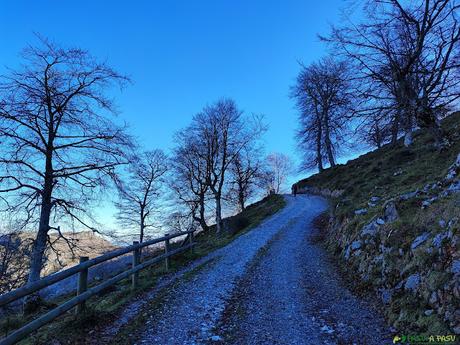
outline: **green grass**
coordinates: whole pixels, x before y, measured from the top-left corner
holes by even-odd
[[[73,311],[68,312],[47,325],[41,328],[32,335],[19,343],[23,345],[49,344],[53,340],[57,340],[59,344],[87,344],[89,332],[96,332],[117,318],[119,312],[135,298],[140,297],[155,286],[158,279],[166,274],[163,263],[149,267],[139,273],[139,286],[134,292],[131,288],[131,279],[126,279],[87,301],[87,310],[79,316],[74,315]],[[211,227],[210,231],[198,233],[195,237],[196,245],[193,252],[187,251],[172,258],[169,273],[176,272],[192,261],[204,256],[209,253],[228,244],[235,239],[258,225],[266,218],[274,214],[285,206],[284,197],[277,195],[272,195],[247,207],[245,211],[235,216],[225,219],[226,230],[219,234],[215,233],[215,226]],[[71,298],[74,294],[68,294],[47,302],[38,312],[27,316],[16,314],[11,314],[0,319],[0,338],[16,329],[35,319],[40,315]],[[128,335],[130,328],[140,325],[147,315],[138,315],[132,326],[123,331],[129,343]],[[190,279],[204,267],[200,266],[184,275],[183,279]],[[158,297],[152,303],[160,303],[163,294],[159,293]]]

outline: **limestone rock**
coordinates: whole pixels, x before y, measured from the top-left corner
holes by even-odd
[[[452,265],[451,269],[452,273],[456,274],[460,274],[460,259],[459,259],[452,261]]]
[[[356,250],[361,248],[361,245],[362,247],[361,241],[357,240],[353,242],[352,241],[351,248],[352,250]]]
[[[367,209],[364,208],[362,209],[355,210],[355,215],[360,215],[367,214]]]
[[[438,249],[440,248],[444,239],[448,238],[448,232],[443,232],[445,233],[440,233],[435,236],[432,241],[433,246]]]
[[[389,304],[391,302],[392,294],[393,296],[393,291],[390,289],[382,289],[381,292],[381,298],[383,303],[385,304]]]
[[[362,236],[366,236],[367,235],[373,237],[377,234],[379,230],[379,226],[376,220],[373,220],[368,224],[363,227],[361,233]]]
[[[407,290],[415,291],[418,287],[420,284],[420,279],[421,281],[420,274],[418,273],[416,273],[409,276],[404,285],[404,288]]]
[[[429,232],[425,232],[417,237],[413,242],[411,246],[412,251],[422,244],[429,238],[430,234]]]
[[[392,222],[396,221],[399,217],[399,215],[397,211],[396,206],[394,202],[390,202],[385,206],[384,213],[384,220],[387,222]]]
[[[438,197],[434,196],[436,197],[433,197],[429,199],[423,201],[422,204],[422,208],[425,208],[429,206],[433,203],[438,200]]]
[[[417,189],[416,191],[410,192],[400,195],[399,199],[402,200],[408,200],[413,198],[417,196],[419,192]]]

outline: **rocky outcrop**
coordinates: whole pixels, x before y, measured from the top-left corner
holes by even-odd
[[[299,188],[297,192],[300,194],[308,194],[319,195],[328,198],[338,198],[343,195],[344,191],[345,190],[340,190],[338,189],[334,190],[326,189],[328,188],[322,189],[315,187],[309,186],[306,186]]]
[[[329,244],[336,252],[340,252],[344,262],[344,268],[366,287],[370,287],[381,299],[382,303],[387,306],[387,316],[396,328],[403,329],[410,327],[443,330],[460,334],[460,214],[450,213],[450,218],[442,218],[439,213],[443,206],[436,206],[439,202],[443,205],[454,205],[453,195],[460,194],[460,154],[453,165],[449,168],[445,178],[435,183],[428,184],[421,189],[414,190],[386,200],[370,196],[368,205],[372,204],[373,209],[357,209],[348,217],[341,217],[341,223],[336,219],[331,220]],[[408,207],[416,207],[413,212],[430,219],[429,227],[409,228],[400,222],[402,211]]]

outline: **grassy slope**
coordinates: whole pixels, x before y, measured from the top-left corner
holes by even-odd
[[[346,164],[327,169],[323,173],[314,175],[298,182],[299,187],[312,186],[334,190],[338,189],[344,190],[345,204],[340,208],[341,215],[346,215],[361,207],[367,207],[367,202],[371,196],[379,196],[385,198],[396,196],[407,192],[422,188],[428,183],[435,183],[446,175],[448,167],[452,164],[460,150],[459,130],[460,124],[460,112],[443,121],[443,126],[449,133],[454,140],[454,145],[448,150],[440,152],[433,147],[433,141],[428,133],[420,132],[416,134],[413,147],[405,148],[400,141],[397,147],[386,146],[378,150],[370,152],[350,161]],[[394,176],[399,170],[403,170],[400,175]]]
[[[458,244],[438,252],[429,253],[429,243],[412,252],[410,246],[416,237],[427,231],[433,236],[446,230],[438,222],[442,220],[455,220],[452,228],[454,235],[459,233],[458,217],[460,213],[460,204],[458,194],[438,200],[425,210],[421,208],[421,202],[431,196],[427,194],[407,200],[395,200],[400,219],[394,223],[383,225],[378,244],[364,244],[363,254],[348,261],[343,260],[345,248],[359,237],[362,227],[376,217],[382,215],[385,201],[399,196],[405,193],[423,189],[425,185],[436,183],[445,177],[449,167],[460,152],[460,113],[456,113],[443,121],[443,125],[454,143],[447,151],[439,152],[433,147],[433,141],[429,134],[423,131],[418,131],[413,147],[405,148],[401,142],[395,147],[386,146],[378,150],[366,154],[343,165],[337,166],[298,182],[299,187],[316,187],[320,189],[343,190],[343,194],[335,200],[334,218],[337,226],[329,229],[327,244],[329,249],[340,258],[340,262],[361,291],[377,290],[383,288],[393,288],[411,274],[418,272],[422,272],[422,284],[417,296],[406,293],[396,293],[385,310],[389,321],[400,329],[421,332],[448,332],[455,322],[446,321],[445,312],[449,309],[458,309],[458,299],[452,297],[452,290],[445,290],[439,310],[427,301],[433,291],[439,291],[446,282],[454,283],[447,272],[452,258],[458,256],[459,251]],[[386,265],[385,269],[372,262],[381,253]],[[372,196],[380,197],[381,201],[374,207],[369,207],[368,202]],[[365,215],[355,215],[354,211],[365,207],[369,212]],[[391,249],[388,253],[382,254],[379,244]],[[436,309],[432,316],[424,315],[425,310]],[[428,192],[435,196],[439,190],[435,190]]]
[[[58,344],[86,344],[88,340],[87,335],[92,331],[104,328],[108,323],[117,318],[119,313],[128,305],[133,298],[139,298],[156,284],[157,280],[166,274],[162,263],[144,270],[140,272],[139,287],[135,292],[130,289],[130,280],[128,279],[122,281],[98,296],[92,298],[86,303],[89,307],[86,313],[76,318],[71,311],[65,314],[50,324],[43,327],[34,334],[20,343],[22,344],[50,344],[52,339],[56,339]],[[194,249],[194,253],[186,252],[171,259],[171,272],[181,269],[188,263],[213,251],[224,246],[256,226],[266,218],[274,214],[285,206],[285,202],[282,196],[273,195],[251,205],[238,215],[225,219],[227,231],[221,234],[216,234],[213,226],[208,233],[200,233],[194,238],[197,243]],[[0,320],[0,338],[9,332],[36,318],[39,313],[25,317],[13,314]],[[41,312],[42,313],[72,297],[70,296],[63,296],[56,300],[48,301],[49,305],[44,307]]]

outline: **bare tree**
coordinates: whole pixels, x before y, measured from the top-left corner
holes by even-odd
[[[254,195],[258,183],[262,176],[262,161],[257,157],[260,157],[260,151],[255,147],[248,147],[243,150],[237,155],[235,157],[230,167],[230,181],[229,200],[235,200],[238,206],[238,210],[241,211],[245,210],[248,199]]]
[[[222,199],[228,171],[232,163],[239,154],[249,143],[258,138],[265,129],[263,125],[260,117],[253,116],[252,118],[244,117],[242,112],[237,107],[236,103],[230,99],[222,99],[210,106],[205,107],[202,112],[198,113],[193,119],[191,127],[192,131],[202,147],[199,151],[202,158],[206,161],[207,171],[207,184],[214,197],[216,213],[216,224],[217,232],[221,232],[223,228],[222,213]]]
[[[352,112],[352,97],[348,81],[348,71],[345,63],[334,61],[330,56],[307,67],[302,66],[296,84],[291,91],[291,95],[295,100],[300,113],[300,128],[297,134],[299,145],[305,155],[304,168],[310,168],[316,165],[321,173],[324,168],[323,157],[328,159],[330,166],[336,166],[336,153],[346,141],[344,133],[348,128],[350,123],[349,116]]]
[[[139,241],[143,243],[146,231],[154,226],[154,216],[155,212],[158,207],[158,201],[161,197],[162,192],[162,185],[164,181],[164,177],[168,169],[168,163],[166,155],[160,150],[153,150],[134,156],[127,169],[127,176],[117,180],[116,184],[119,195],[119,199],[115,204],[118,210],[117,219],[124,226],[136,227],[139,231]]]
[[[209,227],[206,220],[206,207],[207,195],[209,190],[208,181],[208,164],[205,158],[206,155],[202,146],[197,139],[190,127],[177,133],[175,140],[176,144],[173,157],[171,161],[172,167],[171,187],[181,204],[186,206],[192,218],[199,223],[203,231],[207,231]]]
[[[406,135],[406,144],[411,144],[412,132],[415,125],[430,129],[438,145],[445,144],[445,135],[439,125],[439,119],[443,117],[448,109],[460,97],[458,56],[460,40],[460,26],[456,12],[460,7],[456,0],[429,0],[404,2],[396,0],[382,0],[380,1],[365,1],[365,21],[359,24],[352,23],[340,28],[334,28],[331,36],[323,39],[334,44],[338,51],[355,63],[357,84],[361,94],[367,101],[362,113],[367,114],[383,111],[390,115],[393,122],[393,142],[402,127]]]
[[[105,90],[113,84],[123,86],[128,80],[104,63],[99,63],[87,52],[80,49],[65,49],[42,39],[40,47],[29,47],[23,51],[24,66],[1,77],[0,90],[0,126],[2,157],[0,161],[0,194],[9,212],[25,212],[30,226],[37,226],[37,231],[32,250],[28,282],[39,280],[50,230],[55,230],[62,235],[56,223],[68,220],[71,225],[84,227],[95,230],[88,221],[87,205],[98,195],[98,191],[106,185],[107,177],[113,174],[115,167],[124,162],[123,153],[129,142],[122,129],[109,120],[106,115],[114,111],[113,103],[105,94]]]
[[[287,155],[280,153],[275,152],[268,155],[266,159],[265,175],[264,182],[265,187],[269,192],[273,192],[279,194],[282,192],[288,177],[293,171],[293,163],[291,159]]]

